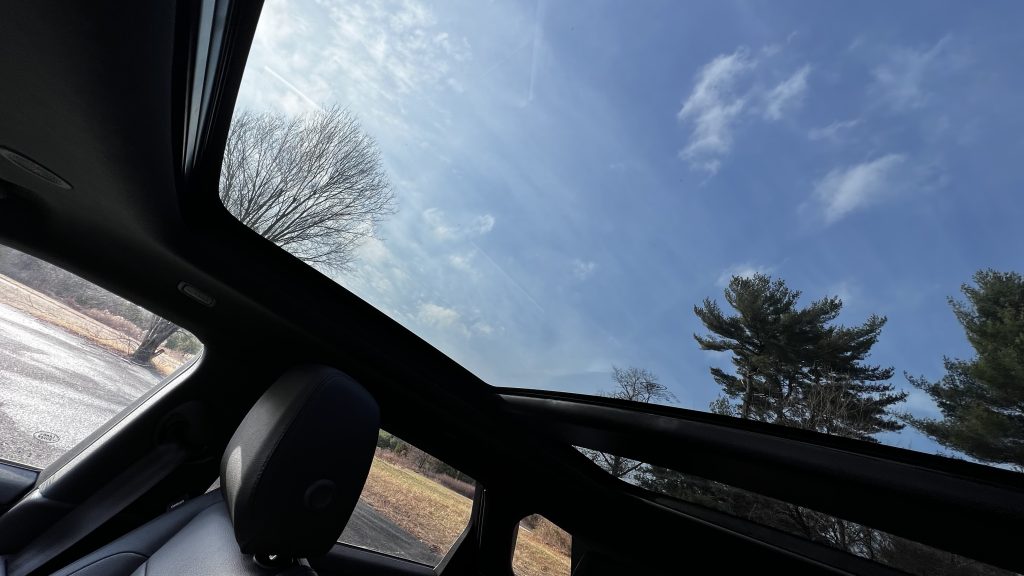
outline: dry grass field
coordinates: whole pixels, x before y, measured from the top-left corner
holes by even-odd
[[[81,337],[102,348],[126,357],[138,346],[139,341],[130,334],[127,327],[118,330],[71,308],[66,305],[1,274],[0,276],[0,301],[20,311]],[[185,362],[185,357],[170,350],[166,351],[152,360],[152,367],[163,376],[170,374]]]
[[[398,464],[386,461],[378,457],[374,461],[363,492],[363,499],[375,510],[441,554],[445,554],[467,526],[471,512],[472,500],[455,492],[435,481]],[[570,567],[568,536],[546,520],[538,519],[534,530],[520,529],[513,565],[516,576],[568,576]]]

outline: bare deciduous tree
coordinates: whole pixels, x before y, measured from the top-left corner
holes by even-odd
[[[177,326],[169,321],[153,314],[142,340],[139,345],[131,355],[130,360],[136,364],[145,365],[157,355],[160,346],[172,335],[178,330]]]
[[[607,397],[646,403],[661,402],[673,402],[677,399],[667,386],[659,382],[656,376],[650,371],[644,368],[634,367],[620,368],[613,365],[613,380],[616,386],[610,391],[606,391],[601,394]],[[583,453],[613,476],[617,478],[625,478],[642,467],[645,463],[615,455],[588,449],[582,449]]]
[[[244,111],[235,116],[229,133],[220,180],[220,198],[231,213],[246,225],[307,263],[342,270],[349,265],[360,242],[373,235],[381,220],[395,211],[395,197],[374,139],[363,131],[356,118],[347,110],[334,107],[295,117],[275,113]]]
[[[220,197],[227,209],[244,224],[307,263],[324,269],[343,270],[349,266],[360,243],[373,235],[382,219],[395,212],[395,196],[374,139],[364,132],[355,116],[345,109],[333,107],[294,117],[272,112],[241,111],[234,117],[227,140],[220,178]],[[146,363],[156,354],[161,344],[174,333],[169,322],[155,318],[147,329],[147,336],[132,356],[133,362]]]
[[[613,380],[616,386],[611,391],[603,394],[609,397],[645,403],[676,401],[676,398],[666,385],[660,383],[655,375],[647,369],[635,367],[620,368],[613,365]]]

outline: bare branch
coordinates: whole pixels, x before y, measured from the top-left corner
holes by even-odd
[[[363,240],[374,235],[381,221],[395,212],[395,196],[374,140],[364,132],[355,117],[345,109],[329,108],[294,118],[275,113],[240,112],[234,118],[225,151],[220,184],[221,199],[230,212],[246,225],[309,264],[342,271],[352,262],[355,250]]]

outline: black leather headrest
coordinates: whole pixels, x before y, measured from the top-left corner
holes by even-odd
[[[327,552],[338,538],[356,505],[371,464],[379,428],[379,408],[372,396],[352,378],[332,368],[310,365],[290,369],[259,399],[245,417],[229,442],[221,462],[221,484],[241,552],[248,554],[271,554],[297,558],[318,556]]]

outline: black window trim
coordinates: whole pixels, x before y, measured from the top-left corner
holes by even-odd
[[[505,414],[528,423],[553,441],[608,452],[706,478],[868,526],[930,546],[1018,572],[1024,571],[1024,559],[1017,552],[1016,535],[999,527],[1024,524],[1024,475],[976,464],[895,448],[688,410],[565,393],[500,388]],[[577,466],[603,474],[584,455],[577,453]]]

